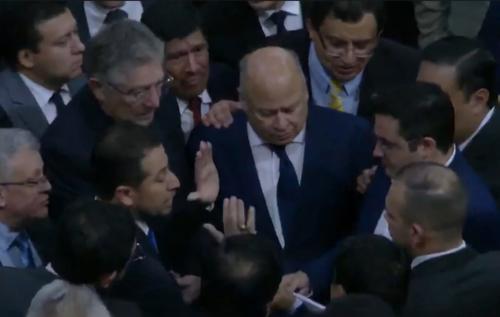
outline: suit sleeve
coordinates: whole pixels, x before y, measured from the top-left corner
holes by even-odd
[[[13,125],[7,114],[0,104],[0,128],[12,128],[13,126]]]

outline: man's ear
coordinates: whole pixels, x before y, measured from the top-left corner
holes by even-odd
[[[0,209],[4,209],[6,205],[6,191],[5,186],[0,186]]]
[[[346,294],[346,292],[344,288],[341,284],[332,283],[330,287],[330,299],[332,300],[338,298],[344,297]]]
[[[419,224],[413,223],[410,227],[410,244],[412,249],[420,249],[421,247],[425,242],[424,234],[424,230]]]
[[[107,274],[103,274],[99,279],[99,286],[104,289],[109,288],[118,275],[117,271],[114,271],[114,272]]]
[[[427,160],[434,155],[437,146],[436,142],[433,138],[429,137],[425,137],[418,141],[417,147],[417,151],[419,152],[421,158],[425,160]]]
[[[21,49],[17,54],[17,62],[24,68],[28,69],[32,69],[33,68],[35,63],[34,60],[34,52],[28,49]]]
[[[132,187],[128,186],[121,185],[116,188],[114,193],[113,202],[119,203],[127,207],[133,207],[135,204],[136,196],[136,192]]]
[[[92,92],[98,101],[101,102],[104,100],[105,93],[103,84],[96,78],[94,77],[90,77],[88,81],[88,84]]]
[[[317,32],[316,31],[312,24],[311,20],[308,17],[306,20],[306,28],[309,35],[309,37],[312,41],[313,37],[316,37]]]
[[[484,88],[480,88],[471,95],[470,98],[469,103],[473,106],[472,110],[475,114],[483,112],[485,108],[489,110],[489,106],[488,104],[490,96],[490,92],[486,89]]]

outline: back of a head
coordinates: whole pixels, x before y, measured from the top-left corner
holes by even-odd
[[[158,136],[148,128],[128,122],[118,122],[107,130],[102,136],[95,146],[92,156],[92,163],[94,167],[95,175],[95,184],[97,191],[98,197],[105,200],[111,200],[117,187],[121,185],[126,185],[134,187],[138,187],[142,182],[146,176],[143,171],[141,165],[142,160],[148,151],[162,144]]]
[[[394,317],[396,316],[389,305],[375,296],[363,294],[356,294],[352,295],[347,295],[341,298],[333,300],[322,314],[318,315],[321,317]]]
[[[497,103],[497,93],[495,89],[495,82],[496,62],[494,56],[488,51],[483,46],[478,40],[459,36],[449,36],[435,42],[424,48],[422,52],[422,61],[431,63],[442,66],[451,66],[455,67],[456,73],[456,83],[458,88],[464,92],[466,98],[469,99],[473,93],[482,88],[486,89],[490,92],[488,104],[491,107]]]
[[[467,194],[463,184],[453,170],[440,164],[428,162],[420,162],[411,164],[402,168],[397,174],[394,181],[399,183],[404,186],[404,197],[405,205],[401,212],[401,216],[407,223],[418,223],[426,230],[433,233],[433,237],[447,243],[456,240],[462,240],[462,230],[466,215],[468,200]]]
[[[147,26],[158,38],[165,42],[168,42],[175,39],[181,39],[186,37],[197,30],[201,30],[201,19],[197,10],[190,1],[156,1],[145,10],[141,18],[141,22]]]
[[[281,280],[282,272],[281,263],[278,252],[274,244],[269,241],[255,235],[239,235],[226,238],[217,253],[207,262],[206,273],[206,278],[203,279],[200,300],[202,307],[209,316],[228,317],[232,316],[247,317],[264,317],[267,313],[267,306],[272,300]]]
[[[70,284],[62,280],[56,280],[41,288],[34,297],[27,313],[27,317],[112,317],[104,305],[95,291],[86,286],[79,286]]]
[[[454,110],[448,95],[443,92],[437,85],[429,83],[417,82],[397,85],[374,94],[372,98],[375,115],[386,115],[396,119],[399,123],[399,133],[406,141],[417,140],[426,137],[430,137],[434,139],[437,147],[441,152],[446,153],[453,144],[454,134]]]
[[[56,272],[64,279],[74,284],[96,284],[102,276],[123,270],[131,255],[135,243],[136,227],[132,216],[128,210],[121,206],[97,200],[77,201],[67,207],[58,222],[56,227],[55,256],[52,264]]]
[[[356,23],[360,21],[364,14],[374,14],[377,24],[378,31],[382,31],[385,21],[384,4],[382,0],[359,0],[354,1],[350,0],[316,0],[308,3],[308,17],[314,29],[318,30],[327,16],[332,15],[336,18],[348,23]]]
[[[153,62],[163,65],[164,56],[164,50],[162,42],[142,23],[128,19],[106,25],[87,43],[83,59],[83,68],[88,77],[95,77],[105,81],[116,83],[124,80],[122,77],[135,68]]]
[[[409,263],[407,258],[402,251],[396,245],[386,238],[378,235],[362,235],[350,237],[344,240],[339,246],[334,266],[335,270],[335,278],[334,283],[342,286],[346,294],[353,294],[358,293],[370,294],[379,297],[392,306],[395,310],[399,310],[403,304],[405,299],[408,275],[409,273]]]
[[[0,182],[9,181],[10,173],[9,161],[16,153],[22,149],[29,149],[35,151],[39,151],[39,144],[38,140],[34,137],[32,133],[26,130],[17,128],[2,128],[0,131]]]
[[[0,55],[11,68],[15,69],[18,63],[18,52],[23,49],[28,49],[34,52],[38,52],[38,44],[41,39],[39,34],[36,28],[39,24],[51,19],[63,13],[67,10],[66,1],[2,1],[0,4],[0,28],[2,31],[2,45],[0,45]]]

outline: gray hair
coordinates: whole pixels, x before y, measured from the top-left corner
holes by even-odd
[[[248,69],[249,71],[248,63],[248,59],[252,54],[255,50],[245,55],[240,61],[239,64],[240,81],[239,79],[240,84],[238,88],[238,91],[240,95],[240,99],[246,99],[246,89],[248,77]],[[305,84],[306,81],[298,55],[292,50],[281,47],[278,48],[282,49],[287,55],[293,59],[294,65],[299,72],[299,74],[304,82]],[[269,75],[272,76],[272,74]]]
[[[127,19],[106,26],[97,33],[89,42],[84,53],[83,62],[83,68],[86,74],[90,77],[95,77],[101,80],[116,82],[118,78],[132,69],[143,65],[150,62],[158,62],[163,66],[164,56],[164,48],[163,44],[146,26],[139,22]]]
[[[32,300],[28,311],[26,317],[65,317],[69,316],[74,317],[111,317],[111,315],[104,305],[95,291],[89,287],[84,285],[74,285],[62,280],[56,280],[41,288],[37,293]]]
[[[7,179],[10,175],[10,168],[9,163],[11,158],[20,150],[26,148],[35,151],[39,151],[39,143],[35,136],[29,131],[23,129],[15,128],[4,128],[0,130],[0,181],[4,182],[9,180]]]

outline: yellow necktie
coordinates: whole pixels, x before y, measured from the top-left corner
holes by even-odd
[[[331,99],[330,108],[334,109],[335,110],[343,112],[344,110],[342,99],[340,96],[341,91],[342,92],[343,88],[341,84],[337,81],[332,79],[331,83],[331,87],[330,92]]]

